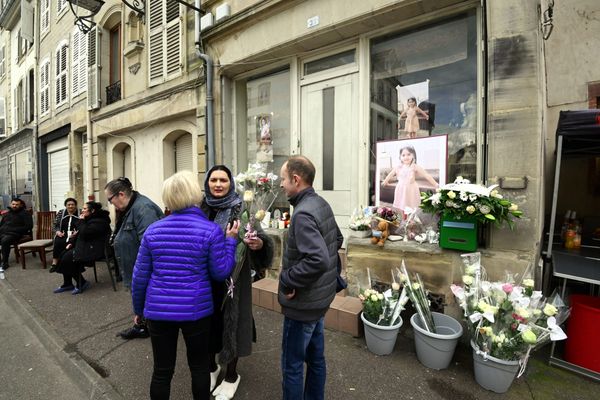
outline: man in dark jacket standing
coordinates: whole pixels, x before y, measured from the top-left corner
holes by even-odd
[[[343,237],[336,223],[332,209],[326,201],[317,194],[312,186],[315,175],[315,166],[305,156],[295,156],[288,159],[281,168],[281,186],[294,209],[288,234],[287,247],[283,257],[283,265],[279,280],[278,298],[284,315],[282,347],[283,400],[324,399],[324,392],[326,376],[326,364],[324,354],[324,317],[336,293],[336,286],[338,251],[342,244]],[[305,362],[307,367],[306,382],[304,378],[304,366]]]
[[[154,202],[147,197],[134,190],[129,179],[125,177],[120,177],[107,183],[104,189],[108,202],[116,208],[118,213],[114,230],[114,249],[117,262],[121,272],[124,286],[129,289],[131,285],[133,270],[140,245],[145,231],[152,223],[163,217],[163,212]],[[148,338],[149,334],[144,321],[116,334],[127,340],[137,338]]]
[[[6,270],[9,266],[8,262],[10,254],[11,246],[19,241],[21,237],[27,234],[30,234],[33,227],[33,222],[31,214],[26,209],[23,200],[16,198],[11,200],[11,206],[6,214],[4,214],[0,223],[0,235],[1,257],[0,272]]]

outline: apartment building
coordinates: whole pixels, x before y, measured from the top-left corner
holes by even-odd
[[[35,206],[34,167],[34,133],[36,124],[35,99],[35,1],[1,0],[0,5],[0,206],[7,206],[12,196],[18,196],[24,200],[28,206]]]

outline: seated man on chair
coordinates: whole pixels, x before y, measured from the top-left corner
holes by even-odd
[[[8,262],[11,248],[11,246],[19,241],[25,234],[30,234],[33,227],[33,220],[31,215],[26,209],[24,201],[15,197],[11,202],[11,205],[7,213],[4,214],[0,223],[0,236],[1,256],[0,271],[6,270],[9,266]]]

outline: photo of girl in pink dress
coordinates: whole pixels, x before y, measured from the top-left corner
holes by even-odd
[[[382,186],[386,187],[395,176],[397,180],[394,195],[393,207],[403,211],[408,207],[415,209],[419,207],[421,200],[419,186],[416,181],[417,177],[422,177],[434,187],[439,187],[438,183],[433,178],[426,170],[417,164],[417,156],[414,147],[410,146],[406,146],[401,148],[399,152],[400,158],[400,164],[392,169],[383,181]]]
[[[419,124],[418,115],[422,115],[425,119],[429,120],[429,115],[422,110],[417,106],[416,97],[410,97],[407,101],[408,108],[401,113],[400,118],[406,118],[405,123],[405,130],[407,134],[406,138],[415,138],[417,137],[416,133],[419,129]]]

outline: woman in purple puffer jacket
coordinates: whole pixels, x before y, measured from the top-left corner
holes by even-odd
[[[235,221],[227,228],[225,237],[219,225],[210,221],[197,206],[201,202],[202,194],[197,178],[192,172],[184,171],[172,176],[164,182],[162,191],[163,203],[172,211],[171,215],[150,225],[144,234],[133,272],[132,297],[136,325],[144,316],[147,320],[153,349],[154,367],[150,389],[151,400],[169,399],[171,379],[175,368],[177,342],[180,328],[186,344],[188,361],[192,378],[193,400],[210,398],[209,352],[210,317],[213,313],[211,281],[224,281],[230,274],[235,264],[235,252],[240,221]]]

